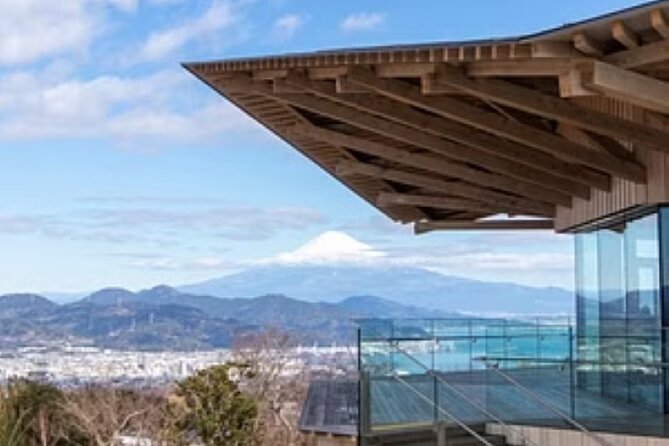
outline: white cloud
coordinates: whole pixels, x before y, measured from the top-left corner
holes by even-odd
[[[212,240],[227,241],[254,241],[268,239],[283,231],[302,231],[328,222],[322,214],[312,209],[301,207],[257,207],[245,205],[221,205],[213,207],[177,210],[163,203],[163,207],[137,207],[107,208],[102,206],[64,214],[42,215],[0,214],[0,235],[34,235],[45,239],[96,242],[113,245],[169,246],[187,245],[194,249],[198,247],[210,249]],[[200,269],[216,267],[215,258],[203,257],[189,263],[189,267]],[[155,257],[134,259],[138,261],[154,261]]]
[[[43,57],[56,55],[69,51],[76,51],[84,49],[91,39],[96,24],[86,9],[85,0],[63,0],[55,1],[33,0],[0,0],[0,63],[7,65],[28,63],[33,62]]]
[[[0,77],[0,139],[25,139],[111,137],[118,143],[136,145],[166,144],[203,141],[255,130],[258,126],[234,106],[213,96],[198,103],[180,107],[179,99],[172,96],[176,90],[182,94],[194,82],[186,73],[169,70],[137,77],[102,76],[86,80],[53,78],[45,73],[20,72]]]
[[[386,15],[382,13],[370,13],[362,12],[360,13],[352,14],[345,18],[340,24],[340,30],[351,32],[354,31],[366,31],[373,30],[381,26],[385,22]]]
[[[296,32],[303,26],[304,20],[300,15],[294,14],[288,14],[280,17],[274,22],[272,33],[274,40],[281,42],[287,41],[293,38]]]
[[[104,8],[111,7],[124,12],[136,11],[138,0],[59,0],[55,1],[39,0],[0,0],[0,65],[29,64],[45,58],[86,51],[89,46],[105,27],[104,18]]]
[[[228,28],[237,23],[240,18],[231,2],[220,0],[214,0],[206,11],[201,15],[174,27],[152,33],[140,48],[140,58],[148,60],[159,60],[173,53],[193,41],[207,37],[210,33]]]

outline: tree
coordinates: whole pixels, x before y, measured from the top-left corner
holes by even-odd
[[[71,429],[66,422],[67,417],[61,409],[63,398],[63,393],[52,385],[22,380],[13,380],[4,389],[0,388],[0,446],[55,446],[78,445],[83,444],[77,429]]]
[[[269,446],[279,445],[292,446],[301,444],[302,436],[298,426],[299,414],[308,389],[309,375],[308,367],[296,355],[297,342],[289,333],[276,329],[267,329],[263,331],[248,334],[235,340],[233,355],[236,361],[246,364],[251,372],[248,378],[241,382],[242,389],[253,397],[258,402],[258,417],[256,421],[256,443]]]
[[[202,370],[177,384],[170,406],[170,413],[174,420],[172,442],[176,444],[188,444],[195,436],[206,446],[248,446],[254,443],[254,428],[258,413],[256,401],[239,390],[238,382],[249,377],[250,369],[244,364],[230,363]]]
[[[63,398],[62,409],[67,416],[68,421],[73,430],[79,431],[87,439],[84,444],[92,446],[111,446],[116,445],[120,436],[125,435],[154,440],[162,440],[168,422],[167,399],[160,391],[144,389],[137,390],[98,386],[92,386],[76,390],[66,393]]]

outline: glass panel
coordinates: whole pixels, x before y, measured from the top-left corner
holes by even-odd
[[[577,309],[577,357],[582,366],[578,368],[577,379],[578,385],[588,391],[598,393],[602,390],[599,369],[599,307],[598,238],[596,233],[581,233],[576,235],[576,287]]]
[[[611,398],[618,404],[633,404],[660,413],[663,409],[663,371],[658,365],[661,360],[660,263],[658,213],[607,226],[592,232],[578,234],[576,238],[577,346],[578,365],[576,375],[579,401],[586,401],[599,395]],[[593,412],[584,411],[593,417]]]
[[[661,383],[658,369],[644,365],[657,363],[660,356],[660,347],[659,338],[661,324],[659,314],[660,301],[659,296],[659,239],[657,214],[652,214],[629,223],[626,232],[626,262],[628,334],[628,346],[627,350],[629,366],[628,380],[629,384],[629,401],[660,411],[662,410],[661,397]]]

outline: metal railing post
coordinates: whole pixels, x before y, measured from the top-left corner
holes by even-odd
[[[574,420],[576,417],[576,403],[575,372],[574,363],[575,365],[573,346],[574,342],[573,335],[573,327],[569,326],[568,329],[569,356],[569,368],[570,378],[569,382],[570,388],[570,406],[571,416]]]

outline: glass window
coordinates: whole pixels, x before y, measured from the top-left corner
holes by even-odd
[[[577,377],[580,388],[658,411],[663,411],[663,370],[656,365],[663,361],[661,328],[660,247],[659,212],[576,235],[577,332],[579,365]]]

